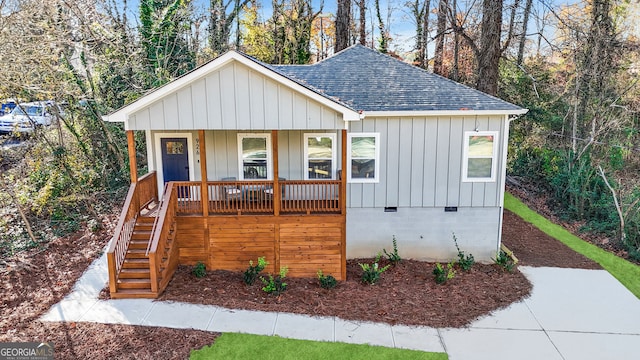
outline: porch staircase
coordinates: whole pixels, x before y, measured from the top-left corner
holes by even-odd
[[[157,294],[152,292],[151,283],[149,258],[146,254],[152,231],[155,219],[153,216],[138,216],[122,267],[118,275],[117,285],[117,292],[111,295],[115,298],[156,298]]]

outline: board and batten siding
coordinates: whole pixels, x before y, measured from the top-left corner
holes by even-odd
[[[410,207],[421,208],[454,206],[461,207],[501,207],[504,171],[503,164],[504,151],[503,146],[506,122],[506,116],[441,116],[437,117],[369,118],[350,124],[350,133],[379,133],[381,145],[380,158],[380,179],[378,183],[366,184],[348,183],[348,208]],[[463,143],[465,131],[477,130],[482,131],[497,131],[499,135],[496,145],[498,147],[496,180],[492,182],[462,182]]]
[[[278,82],[274,81],[238,62],[232,62],[209,74],[173,92],[147,107],[129,116],[129,130],[236,130],[313,129],[343,129],[346,125],[341,114]]]
[[[216,181],[226,177],[234,177],[239,178],[238,137],[238,133],[250,133],[246,131],[230,131],[206,131],[205,136],[207,155],[207,173],[209,181]],[[324,132],[335,134],[337,133],[333,131],[313,130],[290,130],[290,131],[278,131],[278,149],[279,177],[285,178],[289,180],[302,180],[304,176],[304,133],[320,133]],[[336,150],[339,155],[341,149],[338,135],[336,135],[337,146]],[[266,133],[264,132],[249,132],[252,133]]]

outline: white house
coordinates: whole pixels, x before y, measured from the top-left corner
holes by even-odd
[[[156,296],[163,289],[177,265],[203,262],[211,269],[245,270],[250,260],[265,255],[274,269],[288,265],[292,276],[312,276],[320,269],[339,278],[346,277],[346,258],[371,257],[384,248],[390,249],[392,236],[396,236],[401,257],[428,260],[450,260],[457,254],[452,239],[454,232],[462,249],[481,261],[491,261],[500,245],[509,120],[527,110],[402,62],[358,44],[314,65],[270,66],[233,50],[105,117],[109,121],[124,122],[129,135],[130,160],[135,163],[134,131],[145,131],[150,174],[140,178],[132,165],[132,187],[109,253],[112,296]]]

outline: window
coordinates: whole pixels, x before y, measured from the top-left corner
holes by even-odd
[[[239,179],[243,180],[254,179],[272,179],[271,147],[270,134],[257,134],[238,134],[239,164]]]
[[[184,142],[178,141],[166,141],[166,154],[171,155],[180,155],[184,154]]]
[[[379,182],[379,168],[380,146],[380,137],[378,133],[358,133],[356,134],[348,134],[347,150],[348,154],[347,178],[349,182],[356,183],[374,183]]]
[[[328,133],[321,133],[317,134],[304,134],[304,149],[306,169],[304,176],[304,180],[315,179],[335,179],[336,161],[336,135]]]
[[[495,181],[496,173],[497,151],[498,132],[482,131],[470,131],[465,133],[464,138],[464,142],[463,181],[472,182],[490,182]]]

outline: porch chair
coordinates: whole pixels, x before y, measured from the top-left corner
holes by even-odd
[[[223,197],[226,201],[233,200],[238,200],[241,198],[242,192],[240,188],[236,185],[223,185],[222,188],[222,193]],[[225,177],[220,180],[223,181],[237,181],[236,177]]]

